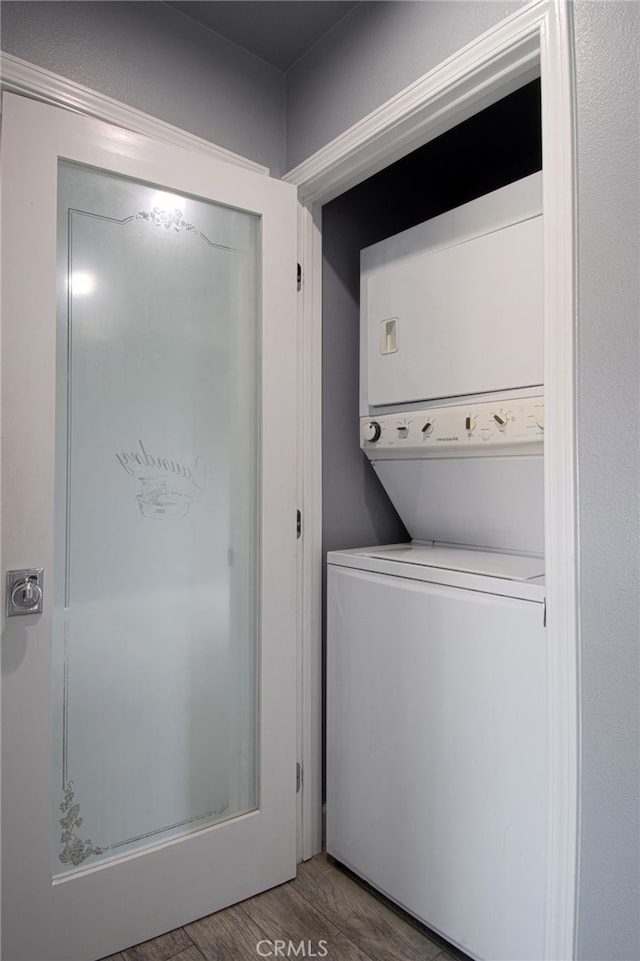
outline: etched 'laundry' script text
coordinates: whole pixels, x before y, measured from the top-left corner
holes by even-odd
[[[139,476],[139,468],[149,468],[180,477],[191,482],[196,489],[205,489],[210,485],[211,465],[203,456],[197,456],[191,465],[182,463],[174,459],[162,456],[153,456],[145,449],[142,440],[138,440],[138,449],[128,452],[116,453],[116,460],[129,476]]]

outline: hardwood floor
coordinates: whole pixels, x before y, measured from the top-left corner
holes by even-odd
[[[452,961],[466,957],[450,947],[446,948],[418,925],[381,899],[351,876],[320,855],[300,865],[296,879],[208,917],[112,956],[104,961],[257,961],[261,958],[312,957],[335,961]],[[289,941],[292,947],[287,955]]]

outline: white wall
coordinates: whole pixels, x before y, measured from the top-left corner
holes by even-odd
[[[201,27],[175,9],[158,2],[38,2],[11,0],[0,4],[2,50],[81,83],[270,168],[274,177],[282,175],[284,162],[284,73],[211,31]]]

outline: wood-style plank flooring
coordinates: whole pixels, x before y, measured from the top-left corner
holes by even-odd
[[[112,956],[104,961],[260,961],[261,957],[286,958],[289,940],[298,954],[289,952],[288,956],[324,958],[328,961],[452,961],[466,957],[428,935],[419,925],[406,917],[327,859],[323,854],[299,865],[296,879],[203,919]]]

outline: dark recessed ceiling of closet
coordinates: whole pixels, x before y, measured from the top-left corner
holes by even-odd
[[[541,169],[542,155],[540,82],[536,80],[527,84],[376,174],[325,206],[325,219],[335,208],[352,218],[356,213],[363,233],[361,245],[367,245],[422,222]]]
[[[357,2],[344,2],[340,0],[259,0],[222,0],[218,2],[207,2],[203,0],[178,0],[167,4],[283,71],[287,70],[294,63],[356,6]]]
[[[535,80],[527,84],[379,172],[325,205],[323,209],[323,249],[325,260],[357,298],[361,249],[540,170],[542,162],[540,80]]]

